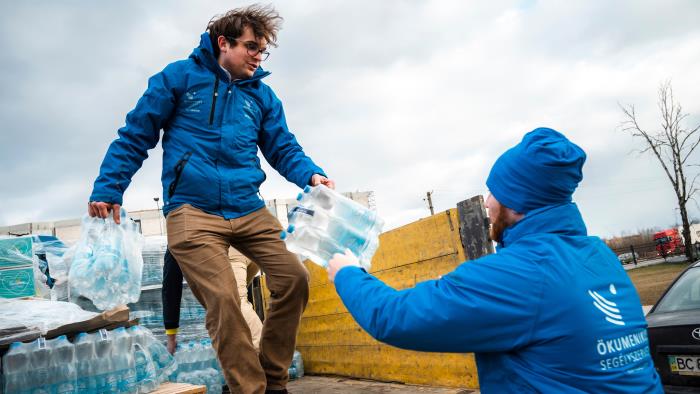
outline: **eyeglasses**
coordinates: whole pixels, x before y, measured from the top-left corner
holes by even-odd
[[[260,54],[261,56],[261,61],[265,61],[269,57],[270,53],[267,51],[267,47],[261,48],[257,42],[251,41],[244,41],[228,36],[225,37],[230,41],[235,41],[240,43],[246,48],[248,55],[254,57]]]

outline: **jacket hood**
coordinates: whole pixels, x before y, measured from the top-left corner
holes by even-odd
[[[574,202],[543,207],[529,212],[520,221],[504,230],[502,241],[497,247],[497,249],[503,248],[528,235],[535,234],[552,234],[570,236],[587,236],[587,230],[577,206]]]
[[[214,56],[214,51],[211,42],[210,36],[208,32],[203,32],[200,37],[200,44],[192,52],[189,57],[193,59],[211,71],[222,80],[230,82],[228,76],[218,63],[217,59]],[[262,69],[262,67],[258,67],[253,76],[248,79],[237,81],[237,83],[246,83],[258,80],[270,75],[270,73]]]

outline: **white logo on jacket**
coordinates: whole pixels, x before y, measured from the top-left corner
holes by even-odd
[[[625,324],[622,318],[620,311],[617,307],[617,304],[607,299],[595,291],[588,290],[588,294],[593,298],[593,305],[605,314],[605,320],[613,324],[621,326]],[[614,285],[610,283],[610,292],[612,295],[616,295],[617,291]]]
[[[200,113],[199,105],[203,103],[203,100],[197,97],[197,91],[192,90],[185,93],[185,98],[183,102],[184,107],[184,111],[189,112]]]

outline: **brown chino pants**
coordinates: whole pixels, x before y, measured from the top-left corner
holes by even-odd
[[[267,389],[283,389],[288,381],[287,370],[292,360],[296,336],[301,316],[308,300],[308,272],[295,255],[288,251],[279,236],[282,228],[278,220],[264,208],[239,218],[227,220],[219,216],[206,213],[186,204],[167,214],[167,224],[169,249],[177,261],[193,293],[206,310],[205,323],[223,370],[226,381],[232,393],[262,393]],[[265,275],[271,294],[268,312],[263,325],[259,357],[252,343],[251,333],[242,313],[235,278],[227,256],[230,245],[258,264]]]

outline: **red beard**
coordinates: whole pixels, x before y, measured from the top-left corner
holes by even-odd
[[[510,225],[506,220],[501,211],[492,220],[491,225],[489,229],[489,236],[491,240],[502,244],[502,238],[504,230]]]

